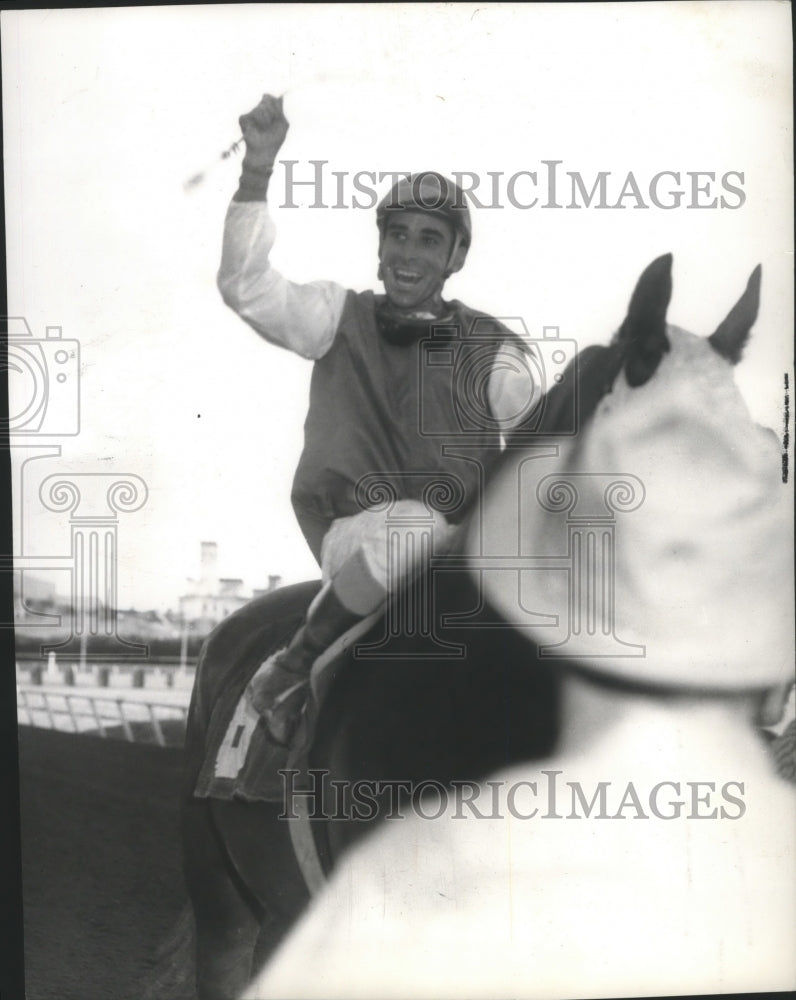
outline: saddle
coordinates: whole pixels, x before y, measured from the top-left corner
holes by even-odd
[[[383,613],[380,609],[357,622],[337,639],[315,660],[310,673],[309,697],[296,732],[288,748],[278,745],[269,738],[264,721],[252,705],[248,693],[249,682],[265,667],[267,654],[248,664],[214,705],[208,728],[204,761],[194,791],[195,797],[228,800],[283,802],[286,789],[284,771],[304,772],[313,741],[318,715],[339,668],[354,642],[367,632]]]

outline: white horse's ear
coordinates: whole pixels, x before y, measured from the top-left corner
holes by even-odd
[[[759,263],[750,276],[745,291],[725,319],[708,339],[712,347],[722,356],[735,365],[740,359],[751,329],[758,315],[762,269]]]
[[[641,275],[631,298],[627,316],[616,336],[616,342],[623,351],[625,375],[629,385],[635,387],[642,385],[653,375],[664,353],[668,352],[670,346],[666,331],[666,315],[672,291],[672,254],[666,254],[653,261]]]

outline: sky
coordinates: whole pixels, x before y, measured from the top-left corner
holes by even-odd
[[[290,482],[301,449],[311,364],[262,341],[222,303],[215,284],[225,209],[236,187],[240,159],[218,157],[240,135],[236,120],[266,93],[283,94],[290,130],[280,158],[297,161],[295,177],[311,178],[310,160],[326,160],[325,173],[347,172],[342,209],[314,208],[307,186],[284,208],[285,171],[274,172],[275,266],[295,281],[329,278],[354,289],[377,288],[375,212],[352,207],[349,177],[357,171],[440,170],[503,173],[496,208],[473,208],[474,241],[464,270],[450,280],[445,292],[540,336],[545,325],[583,346],[607,340],[619,324],[640,270],[662,252],[674,253],[674,290],[668,319],[699,334],[710,334],[742,291],[753,266],[763,263],[762,311],[737,378],[755,418],[781,432],[784,372],[792,372],[792,136],[790,11],[786,3],[228,5],[2,12],[2,40],[8,315],[25,318],[38,342],[49,325],[61,327],[63,340],[79,342],[79,434],[60,435],[56,420],[73,420],[75,377],[53,386],[42,433],[14,437],[15,554],[47,559],[69,555],[69,515],[44,509],[38,490],[52,474],[105,475],[138,477],[147,487],[143,506],[117,515],[119,606],[173,608],[198,570],[200,540],[217,541],[221,573],[262,587],[271,573],[291,582],[319,575],[289,507]],[[614,208],[518,208],[531,195],[528,176],[517,178],[512,205],[505,179],[526,170],[542,178],[548,161],[559,160],[559,202],[570,202],[568,172],[579,174],[589,189],[603,170],[613,205],[631,171],[648,205],[650,178],[663,171],[679,172],[684,196],[679,208],[639,207],[631,195]],[[697,201],[723,196],[729,207],[693,208],[689,172],[714,172],[713,190]],[[25,386],[11,379],[11,413]],[[206,170],[204,183],[186,189],[185,180]],[[720,187],[726,173],[742,195]],[[324,200],[336,200],[331,179]]]

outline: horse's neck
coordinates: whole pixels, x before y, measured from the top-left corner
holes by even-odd
[[[557,754],[564,757],[587,759],[596,766],[622,761],[643,768],[706,766],[724,775],[742,764],[745,770],[767,767],[761,743],[753,728],[754,699],[665,697],[644,691],[598,686],[575,675],[567,677],[563,688],[561,737]]]

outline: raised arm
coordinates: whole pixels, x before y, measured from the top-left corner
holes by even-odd
[[[276,157],[290,127],[283,113],[281,98],[265,95],[255,109],[239,118],[246,145],[239,187],[226,214],[221,261],[217,282],[224,302],[265,339],[311,360],[323,356],[332,344],[342,314],[346,291],[334,282],[320,281],[304,284],[290,282],[271,266],[268,258],[275,238],[275,228],[266,205],[268,184]]]

